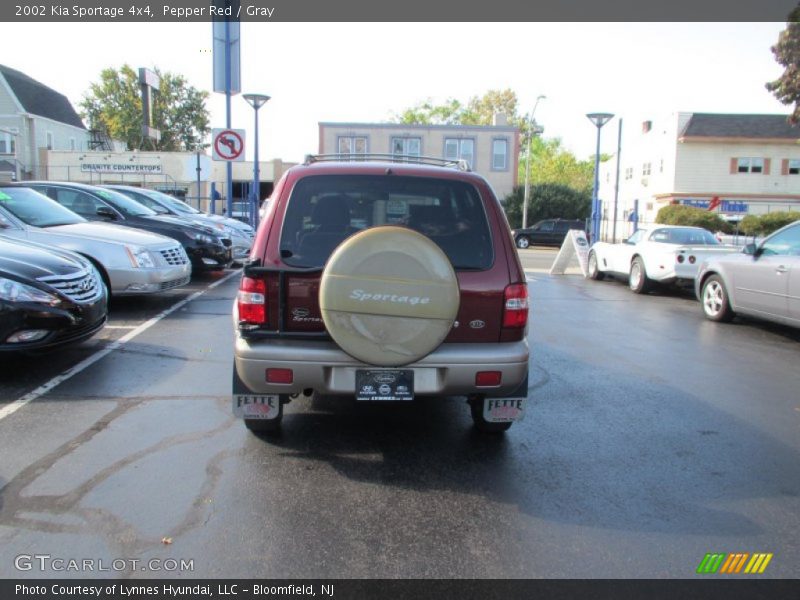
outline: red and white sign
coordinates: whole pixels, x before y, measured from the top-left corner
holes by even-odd
[[[244,161],[244,147],[245,131],[242,129],[212,129],[212,159],[218,161]]]

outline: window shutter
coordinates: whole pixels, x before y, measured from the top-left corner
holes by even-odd
[[[781,175],[785,175],[784,176],[789,174],[789,159],[782,159],[781,171]]]
[[[765,175],[769,175],[770,173],[770,167],[771,159],[769,158],[765,158],[764,161],[764,167],[763,174]]]
[[[738,159],[735,157],[730,159],[730,173],[735,175],[738,171]]]

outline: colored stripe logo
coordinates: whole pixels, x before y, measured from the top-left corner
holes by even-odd
[[[698,566],[696,572],[699,574],[759,574],[763,573],[773,557],[773,553],[707,553]]]

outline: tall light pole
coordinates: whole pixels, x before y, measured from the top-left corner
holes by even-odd
[[[603,126],[615,116],[610,113],[590,113],[585,116],[597,127],[597,137],[594,176],[594,181],[592,198],[591,217],[592,224],[591,229],[591,243],[598,242],[600,225],[600,209],[598,196],[599,178],[600,146],[600,131]]]
[[[261,94],[243,94],[243,98],[253,107],[255,116],[254,155],[253,182],[253,188],[251,196],[252,223],[254,227],[258,226],[258,217],[260,193],[260,185],[259,176],[260,172],[259,157],[259,140],[258,111],[266,102],[270,100],[270,96]]]
[[[533,136],[543,132],[543,128],[538,127],[534,131],[534,115],[537,107],[540,100],[547,98],[543,95],[539,95],[536,100],[534,107],[530,115],[528,125],[528,138],[526,160],[526,166],[525,183],[523,204],[522,227],[523,229],[527,227],[527,214],[530,191],[530,166],[531,140]]]

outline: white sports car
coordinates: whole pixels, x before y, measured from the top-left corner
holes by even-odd
[[[591,247],[588,259],[588,277],[595,280],[602,279],[606,274],[626,277],[631,290],[636,293],[647,293],[657,284],[669,284],[682,281],[689,283],[695,281],[700,263],[714,255],[739,251],[739,247],[722,245],[709,231],[698,227],[676,226],[654,224],[637,230],[631,237],[621,243],[613,244],[598,241]]]

